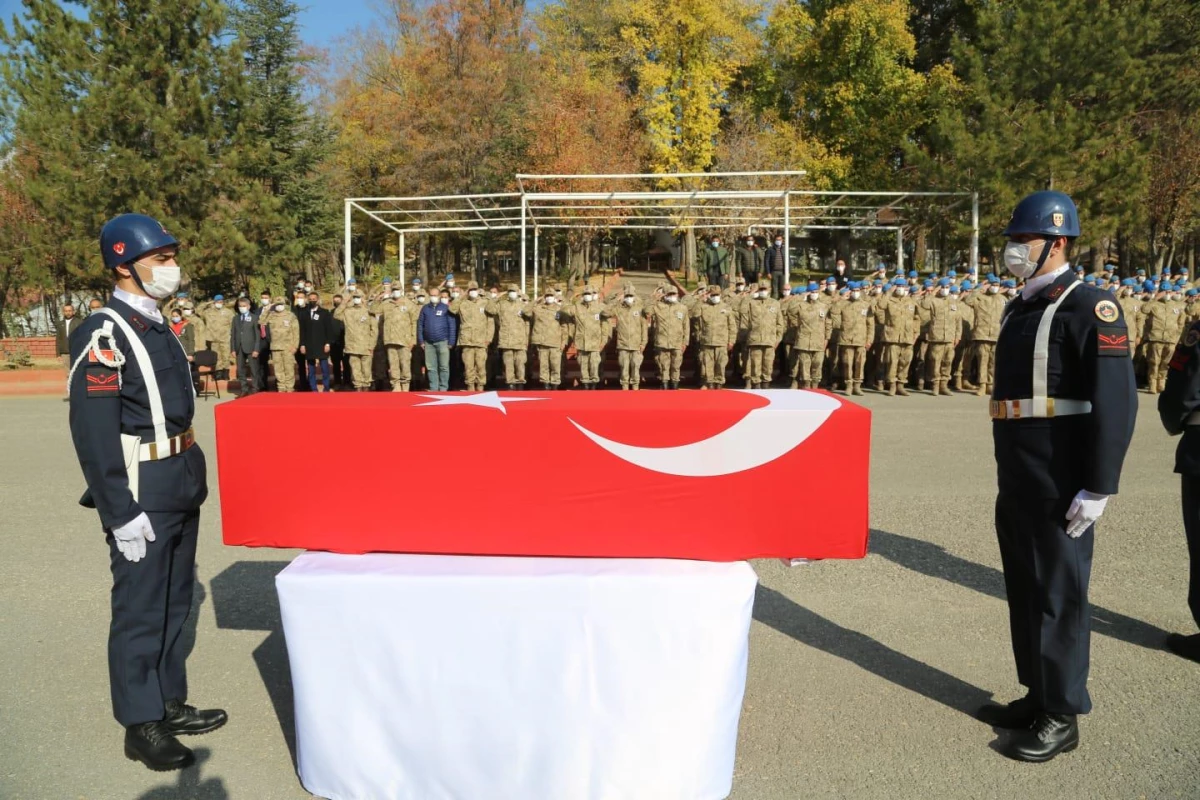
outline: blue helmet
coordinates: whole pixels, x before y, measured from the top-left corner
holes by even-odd
[[[1075,205],[1069,196],[1061,192],[1053,191],[1040,191],[1027,196],[1018,203],[1004,232],[1005,236],[1029,234],[1057,237],[1075,238],[1080,236],[1079,216]]]
[[[105,266],[110,269],[136,261],[152,251],[168,246],[179,247],[179,241],[168,233],[158,221],[146,215],[130,213],[120,215],[110,220],[103,226],[100,236],[100,245]]]

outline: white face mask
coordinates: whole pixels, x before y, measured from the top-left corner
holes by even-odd
[[[896,290],[896,296],[901,298],[906,297],[908,293],[907,289],[901,288]]]
[[[445,282],[445,283],[447,287],[453,287],[455,284],[454,280],[450,279]]]
[[[943,288],[938,290],[938,297],[947,297],[949,293],[948,289]]]
[[[555,297],[553,295],[545,297],[544,302],[547,305],[553,305],[555,302]]]
[[[403,296],[403,292],[399,290],[395,290],[391,292],[392,299],[401,299]]]
[[[454,291],[451,296],[454,300],[459,298],[461,293],[458,291]]]
[[[720,295],[713,295],[709,297],[709,302],[714,305],[720,302]]]
[[[426,304],[427,300],[428,299],[424,296],[418,296],[417,299],[418,304]]]
[[[478,290],[469,290],[468,295],[469,299],[476,299],[479,293]]]
[[[269,306],[271,301],[269,297],[260,298],[260,306]]]
[[[284,304],[280,303],[275,305],[274,310],[277,312],[282,312],[286,309],[285,308]]]
[[[307,302],[305,299],[301,298],[296,301],[296,305],[301,308],[303,308],[306,306]]]
[[[998,287],[993,286],[989,286],[987,290],[988,294],[997,294],[998,292]]]
[[[858,291],[853,291],[850,296],[852,300],[856,300],[860,299],[861,295],[862,294]]]
[[[444,296],[439,298],[439,303],[442,305],[448,305],[450,301],[450,298]]]
[[[489,295],[492,300],[494,300],[498,298],[498,293],[494,292],[489,293]]]
[[[224,308],[224,303],[222,302],[215,302],[214,304],[214,308],[219,310]]]
[[[194,313],[192,309],[185,309],[182,313],[186,316],[190,316]]]
[[[238,309],[241,314],[245,314],[249,313],[251,307],[247,306],[239,306]]]
[[[1019,279],[1025,279],[1031,276],[1037,269],[1037,263],[1043,249],[1051,244],[1044,240],[1040,240],[1042,246],[1035,255],[1033,251],[1034,244],[1010,242],[1006,244],[1003,254],[1003,259],[1007,270]]]
[[[781,241],[783,240],[776,240],[774,244],[778,247],[782,247],[783,242]]]
[[[624,300],[625,305],[631,306],[635,303],[635,298],[631,296],[625,296]]]
[[[516,300],[517,298],[517,292],[513,291],[509,291],[507,294],[508,299],[511,300]]]
[[[361,305],[362,299],[358,297],[356,297],[352,299],[352,301],[353,305],[357,305],[355,306]]]
[[[591,303],[594,299],[594,295],[586,292],[583,296],[584,303]]]
[[[666,295],[665,299],[667,303],[672,304],[678,302],[678,297],[675,295]]]
[[[180,267],[152,266],[135,262],[135,264],[151,271],[151,280],[142,282],[143,289],[150,297],[161,300],[175,293],[181,283],[181,271]]]
[[[807,298],[808,302],[816,302],[819,297],[819,293],[808,293]]]

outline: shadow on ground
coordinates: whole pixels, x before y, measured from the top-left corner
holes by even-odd
[[[873,529],[870,533],[869,551],[910,570],[941,579],[1001,600],[1007,600],[1003,574],[1000,570],[967,560],[948,552],[941,546],[915,538]],[[1093,604],[1091,626],[1092,632],[1150,649],[1163,649],[1167,632],[1155,626]]]
[[[218,629],[266,631],[270,634],[252,654],[271,701],[295,768],[296,762],[295,728],[292,684],[274,579],[290,562],[284,561],[243,561],[234,563],[211,580],[210,589]]]
[[[180,800],[185,797],[189,800],[229,800],[230,796],[220,778],[202,779],[200,774],[202,766],[212,755],[207,748],[196,748],[194,752],[196,761],[194,765],[177,773],[177,782],[156,787],[138,796],[137,800]]]

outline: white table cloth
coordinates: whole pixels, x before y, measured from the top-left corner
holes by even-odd
[[[305,553],[276,577],[294,687],[299,771],[302,784],[315,795],[340,800],[509,800],[717,800],[731,791],[736,737],[746,675],[749,630],[756,577],[748,564],[663,560],[523,558],[376,554]]]

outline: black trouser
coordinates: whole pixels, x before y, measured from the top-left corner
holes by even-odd
[[[344,351],[344,344],[335,343],[331,345],[330,351],[330,355],[332,375],[332,382],[335,386],[339,386],[345,383],[350,383],[350,372],[348,363]]]
[[[784,274],[781,272],[775,272],[771,274],[772,292],[772,296],[777,299],[783,298],[784,288]]]
[[[1019,682],[1030,690],[1033,700],[1045,711],[1058,714],[1085,714],[1092,709],[1087,684],[1090,661],[1090,608],[1087,598],[1094,544],[1094,526],[1089,527],[1077,540],[1065,535],[1065,515],[1074,497],[1051,500],[1001,494],[996,501],[996,524],[1008,602],[1012,642]]]
[[[138,562],[130,562],[120,553],[111,534],[107,536],[113,582],[111,597],[112,616],[108,649],[110,681],[114,717],[124,726],[163,719],[165,701],[173,699],[183,701],[187,699],[186,660],[188,646],[181,635],[191,609],[200,511],[187,512],[146,512],[156,538],[146,546],[146,556]]]
[[[1188,604],[1196,624],[1200,628],[1200,476],[1181,475],[1182,491],[1182,505],[1183,519],[1189,554],[1190,568]]]
[[[266,392],[267,388],[267,384],[269,373],[270,351],[269,347],[264,347],[260,352],[258,363],[258,371],[255,384],[256,391]]]
[[[236,354],[237,360],[237,373],[240,386],[240,395],[243,396],[254,393],[258,388],[261,377],[261,367],[260,360],[251,354],[239,352]]]

